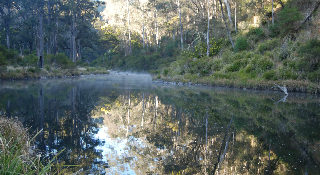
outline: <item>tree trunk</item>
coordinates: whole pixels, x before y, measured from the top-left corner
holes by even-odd
[[[8,49],[10,49],[10,31],[11,15],[11,2],[9,1],[7,1],[7,14],[5,18],[5,24],[6,40],[6,44]]]
[[[158,13],[157,15],[157,10],[156,8],[155,15],[155,20],[156,34],[156,46],[157,44],[156,49],[159,47],[159,34],[158,23],[157,19],[158,15],[157,17]]]
[[[227,32],[228,37],[232,45],[233,49],[235,48],[234,43],[232,39],[231,32],[230,31],[227,23],[223,12],[223,8],[221,0],[219,0],[220,4],[221,11],[223,20],[224,21]]]
[[[78,60],[81,60],[82,55],[81,54],[81,46],[80,39],[77,40],[78,49],[77,50]]]
[[[230,4],[229,6],[228,0],[224,0],[224,1],[226,5],[228,16],[230,23],[231,27],[233,24],[232,19],[231,16]]]
[[[54,55],[56,55],[57,51],[58,51],[57,46],[57,32],[58,34],[57,30],[59,25],[58,20],[56,17],[55,28],[53,34],[53,49],[52,50]]]
[[[143,43],[143,48],[145,48],[145,25],[143,21],[143,29],[142,33]]]
[[[179,13],[180,27],[180,32],[181,46],[182,51],[183,49],[183,28],[182,21],[181,17],[182,19],[181,15],[181,11],[180,0],[178,0],[178,9]]]
[[[128,20],[127,18],[128,24],[128,34],[129,36],[128,35],[129,49],[129,54],[133,53],[132,52],[131,39],[130,21],[130,4],[129,0],[127,0],[127,11],[128,15],[127,16]]]
[[[76,47],[76,30],[75,21],[75,17],[73,13],[72,20],[71,35],[71,57],[73,62],[76,62],[76,52],[77,54]]]
[[[40,9],[39,20],[39,67],[42,68],[43,68],[44,62],[44,39],[43,24],[43,9]],[[41,8],[43,8],[42,5]]]
[[[272,25],[274,25],[274,0],[272,0]]]
[[[145,111],[145,95],[143,92],[143,105],[142,103],[143,107],[142,105],[143,110],[142,108],[142,114],[141,127],[145,126],[144,125],[144,121]]]
[[[10,39],[9,30],[7,27],[6,32],[6,44],[8,49],[10,49]]]
[[[235,32],[237,32],[237,4],[235,1],[235,6],[234,19],[234,24]]]
[[[210,37],[209,39],[210,32],[209,34],[210,30],[210,13],[209,8],[210,10],[209,5],[209,0],[207,0],[207,19],[208,17],[207,21],[208,19],[207,32],[207,55],[209,58],[210,52]]]

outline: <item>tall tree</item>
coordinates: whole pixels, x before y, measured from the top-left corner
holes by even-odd
[[[234,49],[235,48],[234,43],[232,39],[231,32],[230,31],[224,15],[223,8],[223,6],[221,0],[219,0],[220,4],[221,11],[223,20],[224,21],[227,32],[227,34],[231,44],[232,44],[232,48]]]
[[[38,3],[39,3],[39,7],[38,12],[39,19],[38,34],[39,40],[38,44],[39,43],[38,47],[39,53],[38,58],[39,56],[39,67],[42,68],[43,68],[44,62],[44,29],[43,25],[44,11],[44,2],[40,0]]]
[[[209,4],[209,0],[207,0],[207,15],[208,19],[206,20],[208,20],[207,33],[207,56],[209,56],[210,52],[210,38],[209,34],[210,30],[210,10],[209,6],[210,8]]]
[[[181,7],[180,0],[177,0],[178,8],[179,17],[180,25],[180,34],[181,48],[183,51],[183,27],[182,22]]]

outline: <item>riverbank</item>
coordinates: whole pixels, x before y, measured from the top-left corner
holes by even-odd
[[[34,67],[19,67],[8,66],[4,67],[1,67],[0,72],[0,80],[18,80],[39,79],[58,78],[73,77],[77,77],[81,75],[100,74],[109,74],[109,72],[106,68],[100,67],[79,67],[67,69],[61,68],[49,67],[47,66],[46,68],[42,69]]]
[[[160,80],[168,82],[174,82],[177,84],[198,84],[207,86],[211,86],[226,87],[244,89],[262,90],[281,91],[280,89],[275,86],[276,85],[284,86],[287,88],[288,92],[298,92],[305,93],[320,94],[320,85],[312,82],[295,80],[274,81],[252,80],[245,80],[247,81],[236,79],[231,80],[229,79],[214,79],[211,77],[199,77],[196,79],[191,79],[187,77],[181,75],[181,76],[168,77],[162,76],[161,77],[153,75],[153,79],[156,80]]]
[[[53,160],[49,160],[46,164],[43,159],[41,161],[41,154],[37,152],[33,145],[34,140],[28,133],[27,129],[23,127],[22,123],[16,120],[5,118],[7,117],[0,116],[0,174],[57,174],[57,172],[62,172],[58,166],[53,165]]]

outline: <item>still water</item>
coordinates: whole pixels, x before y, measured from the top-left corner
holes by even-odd
[[[51,158],[63,150],[58,158],[60,162],[70,166],[68,171],[83,174],[117,174],[121,175],[148,174],[320,174],[320,97],[304,94],[290,94],[285,98],[281,92],[264,92],[219,88],[176,86],[152,82],[151,77],[145,74],[119,73],[113,72],[109,75],[99,76],[86,76],[74,79],[6,82],[1,82],[0,91],[0,114],[13,118],[18,118],[32,134],[42,129],[43,131],[36,139],[36,147],[42,152],[42,156]]]

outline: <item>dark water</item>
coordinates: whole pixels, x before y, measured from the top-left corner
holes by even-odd
[[[166,86],[151,82],[150,76],[124,73],[113,73],[108,76],[91,76],[75,79],[8,82],[1,82],[0,93],[0,113],[9,117],[17,117],[33,133],[43,128],[43,132],[36,139],[37,148],[42,151],[44,157],[52,157],[62,150],[64,150],[59,156],[59,161],[67,165],[77,165],[69,167],[68,171],[83,174],[215,174],[320,174],[320,101],[319,97],[303,94],[289,94],[288,98],[283,98],[283,94],[276,92],[261,92],[216,88]]]

